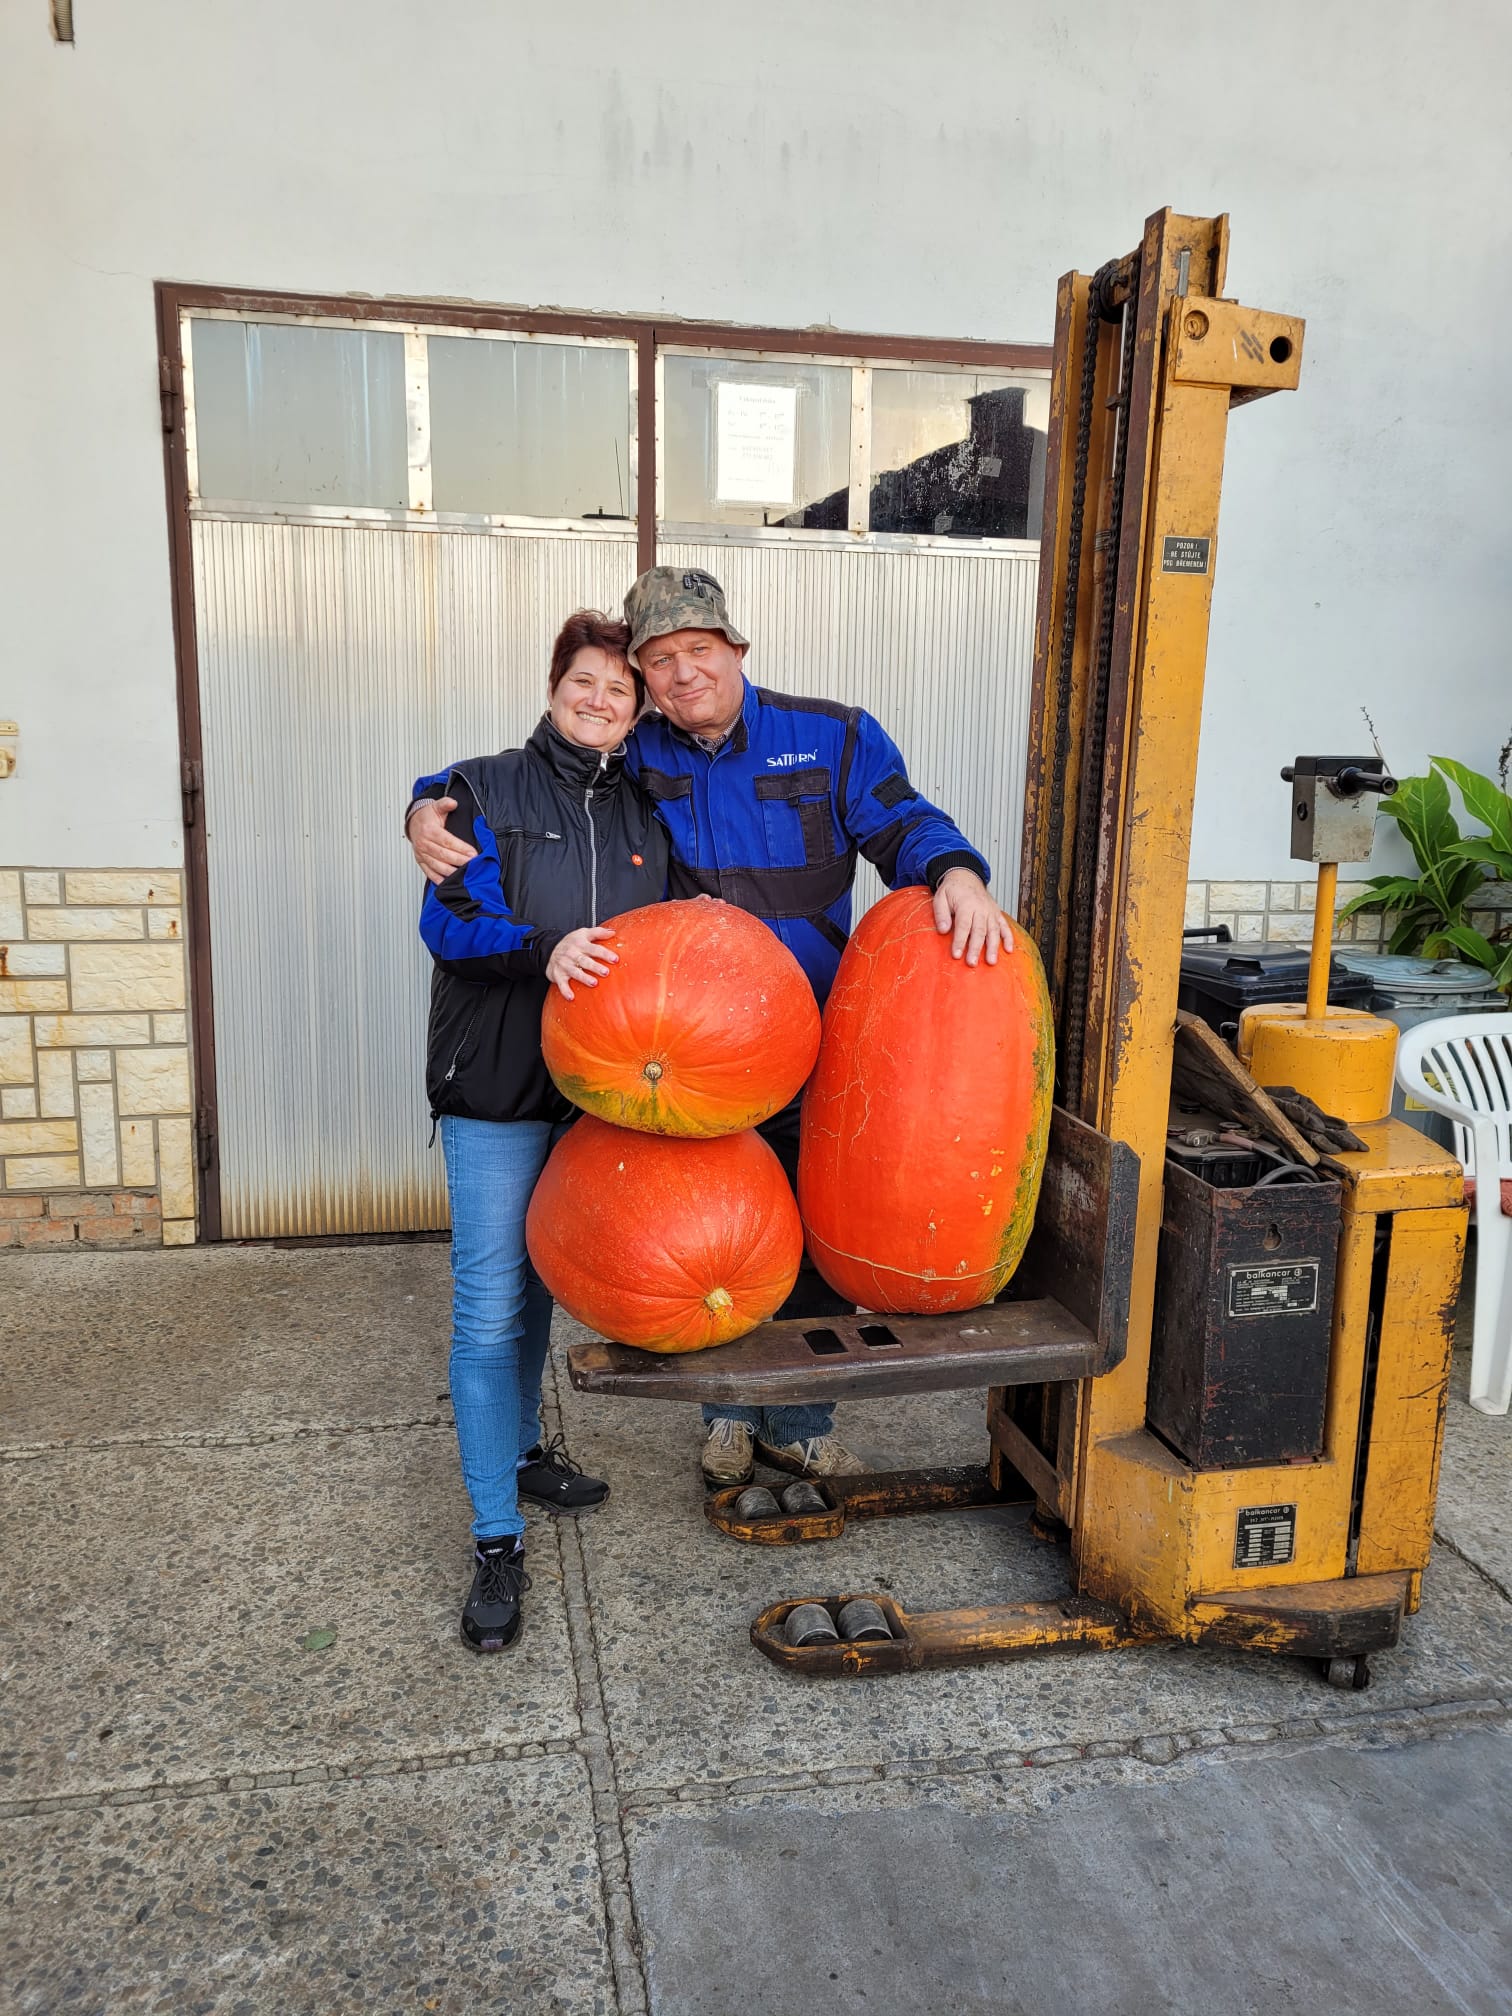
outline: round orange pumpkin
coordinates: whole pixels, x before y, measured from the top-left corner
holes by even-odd
[[[604,942],[619,961],[593,988],[578,986],[570,1002],[553,989],[542,1014],[542,1047],[548,1071],[564,1095],[588,1112],[619,1126],[656,1134],[711,1138],[752,1128],[788,1103],[804,1085],[819,1049],[820,1019],[811,988],[797,961],[773,931],[752,916],[723,901],[702,898],[643,907],[609,920],[616,936]]]
[[[910,887],[886,896],[862,918],[847,946],[825,1012],[820,1056],[803,1104],[798,1196],[811,1259],[834,1291],[872,1311],[941,1314],[982,1305],[998,1295],[1019,1262],[1032,1225],[1044,1163],[1053,1089],[1053,1029],[1038,949],[1018,925],[994,967],[951,959],[950,938],[937,932],[929,892]]]
[[[796,1203],[776,1154],[754,1131],[708,1140],[658,1139],[585,1118],[575,1123],[552,1152],[533,1193],[525,1225],[531,1262],[557,1302],[578,1320],[607,1338],[663,1353],[694,1351],[732,1341],[771,1316],[792,1290],[802,1254],[802,1233]]]

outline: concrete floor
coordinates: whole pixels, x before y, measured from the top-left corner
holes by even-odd
[[[1333,2010],[1494,2012],[1512,2010],[1512,1428],[1453,1400],[1435,1556],[1422,1608],[1363,1695],[1330,1693],[1302,1663],[1171,1648],[826,1686],[785,1677],[749,1648],[749,1617],[773,1598],[833,1587],[888,1587],[913,1608],[1062,1592],[1066,1566],[1012,1511],[862,1526],[823,1550],[772,1553],[723,1541],[701,1519],[694,1409],[582,1399],[554,1376],[550,1403],[580,1461],[613,1480],[611,1505],[581,1523],[532,1522],[527,1631],[514,1654],[483,1662],[456,1642],[469,1547],[445,1391],[446,1253],[436,1246],[294,1252],[254,1249],[8,1259],[0,1276],[5,1341],[0,1368],[0,2011],[325,2016],[350,2010],[584,2016],[777,2016],[814,2000],[845,2016]],[[875,1464],[979,1459],[979,1395],[848,1409],[846,1435]]]

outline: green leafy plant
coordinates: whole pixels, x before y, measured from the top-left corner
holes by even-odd
[[[1381,815],[1394,819],[1412,851],[1420,874],[1371,877],[1369,890],[1344,906],[1341,916],[1365,912],[1388,913],[1396,919],[1388,951],[1441,957],[1452,952],[1486,970],[1500,989],[1512,989],[1512,924],[1502,927],[1491,939],[1469,922],[1467,911],[1484,907],[1487,881],[1512,882],[1512,794],[1498,782],[1450,758],[1433,757],[1428,775],[1402,779],[1396,792],[1381,802]],[[1488,829],[1484,835],[1463,836],[1451,807],[1450,782],[1458,789],[1467,814]]]

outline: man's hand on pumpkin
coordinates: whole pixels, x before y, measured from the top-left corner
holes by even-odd
[[[933,907],[936,927],[942,935],[950,934],[952,958],[963,959],[968,966],[976,966],[984,954],[988,965],[996,965],[999,949],[1011,949],[1013,941],[1009,919],[993,899],[981,878],[969,868],[955,866],[945,873],[933,895]]]

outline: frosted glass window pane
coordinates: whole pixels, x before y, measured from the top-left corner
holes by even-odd
[[[665,446],[664,519],[672,523],[843,529],[847,528],[851,415],[850,367],[788,362],[754,362],[669,354],[663,360],[663,410]]]
[[[191,330],[199,495],[202,499],[270,504],[405,507],[409,501],[403,335],[297,325],[196,319]]]
[[[1049,386],[1046,376],[897,370],[878,366],[872,375],[872,479],[869,526],[872,532],[965,537],[1039,537],[1041,523]]]
[[[629,459],[630,353],[624,349],[486,339],[430,337],[429,356],[433,506],[439,512],[628,520],[634,511]]]

